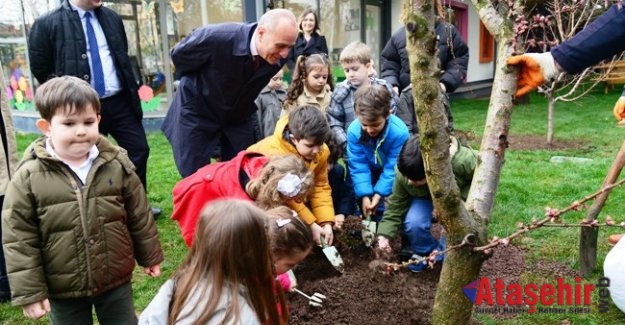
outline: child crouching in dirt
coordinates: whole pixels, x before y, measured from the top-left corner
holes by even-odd
[[[246,200],[217,200],[209,204],[202,210],[193,246],[185,260],[172,277],[160,289],[155,297],[141,314],[139,324],[285,324],[289,321],[284,297],[281,289],[275,286],[274,262],[270,253],[271,240],[267,230],[268,217],[266,212]]]
[[[303,161],[294,155],[286,155],[269,158],[258,153],[242,151],[233,160],[210,164],[200,169],[195,173],[178,182],[173,188],[173,209],[172,218],[178,222],[185,242],[188,246],[192,245],[199,214],[206,203],[219,199],[234,198],[253,201],[261,208],[268,209],[282,205],[295,205],[304,198],[308,196],[313,187],[313,175],[306,167]]]
[[[364,217],[369,216],[379,218],[384,208],[384,199],[391,194],[397,158],[404,142],[409,138],[409,133],[405,124],[396,116],[391,114],[391,96],[388,89],[381,85],[359,87],[354,96],[354,103],[356,118],[349,126],[347,130],[347,154],[349,171],[353,184],[355,194]]]
[[[331,134],[330,128],[325,116],[318,108],[311,106],[301,106],[291,111],[288,116],[282,117],[278,122],[273,136],[266,138],[251,146],[247,150],[261,153],[268,156],[289,154],[293,154],[300,158],[314,175],[314,187],[307,199],[309,199],[308,203],[302,202],[291,207],[299,214],[299,216],[310,228],[315,242],[320,243],[320,238],[324,237],[327,244],[331,245],[333,241],[333,231],[332,227],[335,221],[335,212],[332,204],[331,189],[328,181],[327,162],[329,154],[329,150],[325,142]]]
[[[353,186],[344,166],[339,163],[339,159],[343,156],[343,150],[341,145],[336,140],[335,136],[331,135],[328,140],[327,144],[331,153],[328,158],[328,179],[332,192],[332,200],[335,211],[335,229],[341,229],[346,217],[355,214],[355,209],[356,203]]]
[[[441,251],[445,249],[445,240],[443,235],[439,241],[431,233],[431,228],[433,213],[432,201],[427,183],[418,135],[413,135],[403,146],[398,158],[392,194],[389,199],[389,204],[377,229],[377,241],[379,249],[392,254],[390,240],[394,239],[401,226],[410,248],[414,254],[412,259],[426,256],[435,250]],[[461,145],[454,137],[450,137],[450,152],[452,168],[463,199],[467,198],[477,160],[477,151]],[[424,261],[420,263],[408,265],[411,271],[418,272],[424,269],[428,262]],[[442,260],[443,256],[439,255],[438,261]]]

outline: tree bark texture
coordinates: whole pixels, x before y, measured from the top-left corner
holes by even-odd
[[[449,150],[450,140],[445,111],[439,96],[441,91],[439,86],[440,68],[436,53],[436,34],[434,28],[436,18],[434,1],[430,0],[413,1],[407,0],[404,4],[404,22],[407,33],[406,43],[409,57],[415,107],[420,133],[421,146],[428,184],[432,197],[434,207],[446,232],[448,245],[458,244],[470,233],[485,240],[485,226],[482,220],[469,214],[464,205],[452,170]],[[461,292],[463,287],[477,278],[484,258],[482,254],[472,252],[469,247],[450,251],[446,256],[437,291],[432,320],[434,324],[464,324],[470,319],[472,311],[472,302]]]
[[[548,110],[547,133],[547,143],[550,148],[553,144],[554,138],[554,121],[555,105],[555,101],[552,93],[545,94],[546,98],[547,96],[548,106]]]
[[[426,176],[436,211],[446,232],[448,246],[459,244],[467,234],[473,234],[477,245],[486,243],[487,223],[491,213],[507,146],[513,96],[516,89],[516,73],[505,66],[505,59],[513,52],[514,36],[512,19],[506,18],[504,4],[495,9],[490,2],[472,0],[484,24],[498,42],[496,70],[486,123],[477,166],[466,206],[462,201],[452,171],[449,152],[449,136],[444,109],[438,98],[440,90],[438,86],[440,71],[436,57],[436,36],[434,31],[435,15],[435,0],[404,0],[403,17],[407,38],[406,42],[409,55],[415,107],[420,133],[421,147],[426,170]],[[447,253],[438,285],[432,319],[433,324],[461,324],[470,322],[473,306],[471,302],[462,292],[463,287],[478,278],[484,257],[482,253],[473,252],[468,245]]]
[[[488,2],[472,0],[484,25],[495,38],[497,45],[497,59],[494,79],[485,126],[484,133],[480,147],[480,156],[467,201],[467,209],[487,222],[490,217],[505,156],[505,151],[508,146],[508,138],[514,95],[516,88],[517,73],[506,65],[506,60],[514,51],[513,19],[503,20],[502,16],[506,13],[500,13]],[[499,11],[506,6],[500,3]]]

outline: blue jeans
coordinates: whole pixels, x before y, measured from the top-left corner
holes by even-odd
[[[404,233],[414,254],[425,256],[429,255],[435,249],[439,251],[444,250],[446,245],[444,236],[443,235],[439,241],[434,237],[431,232],[433,205],[431,200],[420,198],[414,198],[404,220]],[[440,254],[438,260],[442,260],[443,256]]]

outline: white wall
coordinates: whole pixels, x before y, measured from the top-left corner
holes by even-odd
[[[400,20],[402,5],[403,0],[392,0],[391,5],[391,34],[403,25],[403,24]]]
[[[479,18],[475,8],[471,2],[466,2],[469,6],[468,11],[468,38],[467,43],[469,47],[469,52],[470,58],[467,73],[467,82],[473,82],[488,79],[492,79],[494,75],[494,61],[487,63],[479,63]]]

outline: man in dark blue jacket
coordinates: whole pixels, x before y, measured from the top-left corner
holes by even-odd
[[[295,16],[289,11],[284,9],[275,9],[264,14],[257,23],[244,24],[232,23],[209,25],[195,30],[171,50],[171,57],[176,69],[176,73],[181,76],[176,95],[163,124],[162,129],[171,144],[177,168],[184,178],[209,163],[216,146],[220,144],[222,160],[229,160],[242,150],[253,144],[254,138],[253,118],[257,109],[254,101],[263,88],[282,66],[295,42],[298,32]]]

